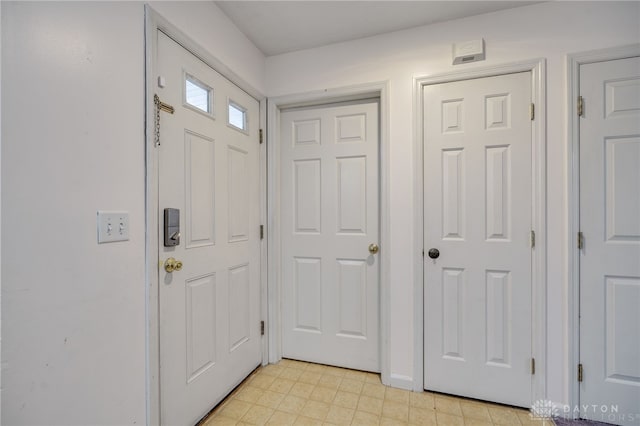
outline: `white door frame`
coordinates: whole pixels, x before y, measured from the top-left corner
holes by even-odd
[[[268,318],[266,330],[268,345],[268,359],[270,363],[278,362],[282,357],[282,338],[281,334],[282,322],[280,301],[282,296],[281,269],[280,208],[280,113],[282,109],[301,106],[314,106],[343,101],[380,98],[380,161],[379,165],[380,201],[380,310],[379,314],[380,326],[380,362],[382,383],[394,385],[394,381],[389,372],[389,313],[390,287],[388,274],[389,268],[389,161],[388,125],[389,119],[388,81],[277,97],[268,99],[267,148],[268,178],[267,185],[267,210],[268,214],[266,231],[270,266],[268,273]]]
[[[157,31],[161,30],[212,68],[260,102],[260,128],[264,128],[266,121],[266,98],[259,92],[209,52],[191,39],[186,34],[163,17],[150,6],[145,4],[145,96],[146,196],[145,205],[146,215],[145,268],[146,310],[147,325],[146,338],[146,378],[147,424],[152,425],[160,424],[159,317],[159,275],[158,271],[159,257],[158,245],[160,244],[158,232],[159,186],[158,154],[154,139],[154,103],[153,96],[156,90],[157,50]],[[260,183],[260,195],[261,223],[266,223],[266,149],[264,143],[259,149],[260,167],[259,175]],[[261,243],[260,275],[261,283],[261,318],[266,321],[266,292],[267,256],[265,239]],[[262,346],[263,365],[266,361],[267,339],[263,339]],[[161,124],[166,117],[161,112]]]
[[[414,239],[415,266],[414,299],[414,391],[424,390],[424,276],[423,237],[424,233],[423,182],[423,131],[424,109],[422,93],[424,86],[435,84],[522,72],[532,72],[532,101],[535,106],[535,117],[532,127],[532,204],[533,229],[535,232],[535,247],[532,251],[532,346],[536,370],[532,378],[532,401],[546,398],[546,239],[546,75],[546,61],[544,58],[532,60],[414,79],[414,108],[415,112],[414,133],[414,165],[416,172],[414,178],[414,233],[422,237]]]
[[[567,130],[568,152],[567,159],[568,181],[568,224],[567,228],[568,254],[567,281],[569,286],[567,303],[568,307],[568,363],[569,367],[568,376],[568,383],[569,407],[579,406],[579,384],[577,378],[577,366],[580,359],[579,323],[580,292],[580,259],[577,244],[577,237],[579,230],[580,199],[579,172],[580,159],[579,154],[579,118],[577,114],[577,102],[579,94],[579,80],[580,66],[592,63],[628,58],[640,55],[640,44],[633,44],[624,46],[601,49],[567,55],[567,103],[568,109]],[[578,415],[573,409],[574,417]]]

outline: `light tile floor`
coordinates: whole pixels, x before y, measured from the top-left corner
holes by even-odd
[[[501,425],[550,426],[554,423],[550,421],[531,420],[527,410],[428,392],[417,393],[384,386],[376,374],[284,359],[280,363],[258,368],[201,422],[200,426],[227,425],[423,425],[452,426],[456,425],[479,426]]]

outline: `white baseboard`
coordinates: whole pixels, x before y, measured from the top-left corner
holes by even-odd
[[[411,377],[402,375],[390,374],[388,379],[388,383],[384,383],[385,385],[401,389],[413,391],[413,380]]]

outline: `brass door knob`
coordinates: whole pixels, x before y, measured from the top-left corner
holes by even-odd
[[[166,272],[171,273],[175,271],[179,271],[182,269],[183,265],[182,261],[174,259],[173,257],[169,257],[164,263],[164,268]]]
[[[375,254],[378,253],[379,249],[379,247],[377,244],[373,243],[369,245],[368,249],[371,254]]]

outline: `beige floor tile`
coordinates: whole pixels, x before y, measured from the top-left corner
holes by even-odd
[[[284,398],[285,394],[280,393],[268,390],[266,390],[256,403],[257,404],[262,406],[271,408],[276,409]]]
[[[257,376],[253,377],[249,383],[251,386],[266,390],[267,389],[272,385],[275,380],[275,377],[267,375],[255,375]]]
[[[306,370],[299,376],[298,381],[311,384],[313,385],[317,385],[319,381],[322,376],[321,373],[314,372]]]
[[[342,391],[338,391],[335,396],[333,404],[341,407],[355,409],[358,403],[359,397],[357,394]]]
[[[242,401],[234,399],[225,404],[223,408],[220,410],[219,415],[227,417],[238,420],[240,420],[244,415],[252,406],[252,404]]]
[[[354,380],[345,378],[344,377],[340,384],[338,389],[342,391],[349,392],[357,394],[361,393],[363,386],[363,381]]]
[[[421,408],[435,410],[435,403],[433,395],[427,392],[413,392],[409,394],[410,398],[410,406],[412,406]]]
[[[272,416],[268,419],[267,425],[280,426],[286,426],[293,425],[298,415],[281,411],[275,411]]]
[[[303,409],[302,413],[306,416],[315,419],[323,421],[326,417],[329,411],[330,405],[326,403],[318,401],[308,400]]]
[[[344,377],[348,379],[363,381],[365,381],[367,374],[366,372],[354,370],[346,370]]]
[[[322,374],[325,372],[328,367],[323,365],[309,363],[306,368],[305,371]]]
[[[333,405],[330,408],[325,421],[337,425],[349,425],[353,419],[354,414],[356,410],[341,407]]]
[[[465,426],[493,426],[493,424],[490,420],[474,418],[464,417],[464,422]]]
[[[492,422],[487,406],[481,403],[461,401],[460,404],[463,416],[466,418],[472,418]]]
[[[335,376],[342,377],[345,375],[346,369],[335,367],[328,366],[323,370],[323,374]]]
[[[528,410],[524,410],[520,411],[515,412],[518,416],[521,422],[521,423],[525,424],[525,422],[532,421],[533,421],[533,418]]]
[[[361,395],[358,403],[357,410],[371,413],[380,416],[382,412],[383,400],[367,396]]]
[[[353,418],[352,425],[359,425],[368,426],[379,425],[380,417],[370,413],[360,411],[356,411]]]
[[[385,399],[383,405],[382,417],[386,417],[392,419],[408,422],[409,407],[408,404],[403,403],[389,400]]]
[[[310,400],[313,400],[328,403],[332,402],[337,392],[336,390],[322,387],[318,386],[312,392],[309,397]]]
[[[436,414],[437,426],[464,426],[464,421],[462,417],[449,414],[442,412],[437,412]]]
[[[368,383],[364,382],[362,390],[362,395],[380,399],[384,399],[385,391],[386,390],[385,386],[381,384]]]
[[[392,419],[383,417],[380,420],[380,426],[406,426],[409,424],[406,422],[395,419]]]
[[[258,388],[248,385],[250,386],[245,386],[241,389],[234,395],[234,399],[236,399],[247,402],[251,403],[255,403],[262,395],[265,390]]]
[[[279,378],[273,382],[269,388],[270,391],[278,392],[284,394],[288,394],[291,389],[296,382],[292,380],[286,379],[284,379],[280,377],[281,378]]]
[[[295,368],[299,369],[304,370],[308,367],[309,363],[308,363],[301,361],[294,360],[288,359],[282,359],[280,362],[283,366],[291,368]]]
[[[319,420],[311,418],[304,416],[299,416],[294,423],[295,426],[322,426],[323,422]]]
[[[264,425],[269,419],[275,410],[265,407],[257,405],[253,405],[242,418],[241,421],[248,424],[255,425]]]
[[[280,374],[279,377],[283,379],[288,379],[293,381],[297,381],[302,374],[304,370],[298,369],[299,368],[287,367],[289,368],[285,368]]]
[[[515,411],[511,409],[501,407],[495,406],[489,406],[488,409],[490,415],[493,423],[499,425],[520,425],[521,423]]]
[[[365,381],[368,383],[378,384],[382,384],[380,374],[371,373],[367,373],[366,376]]]
[[[304,398],[308,398],[311,393],[315,387],[315,386],[312,385],[307,383],[298,382],[294,384],[289,392],[290,395],[293,395],[298,396]]]
[[[409,423],[414,425],[435,426],[436,424],[436,414],[434,410],[422,408],[411,406],[409,409]]]
[[[436,411],[457,416],[462,416],[462,412],[459,401],[458,399],[447,397],[435,396],[435,407]]]
[[[237,424],[237,420],[224,416],[216,415],[218,416],[213,416],[204,423],[203,426],[234,426]]]
[[[525,410],[526,411],[518,411],[517,414],[519,418],[522,425],[527,426],[556,426],[552,419],[546,420],[537,418],[533,418],[529,412]]]
[[[385,394],[385,400],[393,401],[403,403],[408,405],[409,403],[410,395],[412,392],[406,390],[388,387],[387,386]]]
[[[276,377],[280,375],[280,374],[285,368],[284,366],[277,364],[270,364],[266,366],[265,366],[260,369],[260,372],[264,374],[274,376]]]
[[[552,421],[531,420],[528,410],[426,392],[413,392],[383,386],[377,374],[363,372],[284,359],[279,363],[257,369],[220,404],[200,426],[225,425],[312,425],[378,425],[453,426],[490,426],[494,425],[517,426],[555,426]]]
[[[337,390],[342,380],[343,379],[339,376],[325,374],[320,377],[320,378],[317,384],[320,386],[329,388]]]
[[[278,407],[278,410],[294,414],[300,414],[302,411],[307,401],[307,399],[292,395],[286,395]]]

